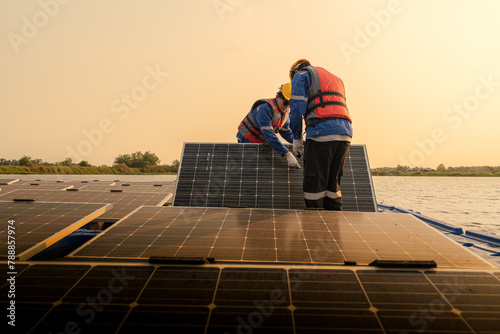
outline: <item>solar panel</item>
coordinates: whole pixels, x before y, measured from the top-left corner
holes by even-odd
[[[27,259],[53,244],[77,229],[86,224],[113,206],[109,204],[54,203],[24,202],[0,202],[0,220],[5,223],[0,228],[0,258],[7,258],[11,239],[15,244],[16,257],[22,261]]]
[[[173,204],[175,206],[222,207],[236,207],[290,209],[304,209],[304,203],[302,186],[303,182],[303,169],[288,168],[286,160],[268,145],[254,144],[189,143],[185,143],[180,165]],[[345,211],[357,211],[376,212],[377,208],[365,146],[361,145],[352,145],[347,156],[341,186]],[[302,159],[298,159],[300,164],[303,165]]]
[[[93,259],[148,259],[152,256],[175,257],[211,257],[218,261],[241,262],[294,263],[325,263],[344,264],[347,260],[364,266],[376,260],[421,261],[434,260],[439,267],[495,268],[492,264],[486,262],[411,215],[392,213],[387,214],[347,212],[288,210],[274,209],[168,207],[141,207],[71,254],[70,257]]]
[[[30,180],[24,180],[13,183],[8,180],[4,180],[4,182],[7,186],[3,188],[5,192],[16,190],[57,190],[76,189],[81,190],[109,192],[111,190],[125,190],[128,192],[159,192],[173,193],[175,186],[175,182],[171,181],[165,182],[132,182],[110,181],[101,181],[97,180],[89,181],[79,181],[75,180],[65,181],[54,181],[40,180],[36,181]]]
[[[343,210],[346,211],[371,212],[377,212],[377,204],[375,196],[375,191],[373,185],[368,157],[367,150],[365,145],[351,145],[344,165],[342,178],[341,181],[341,186],[343,205]]]
[[[181,165],[178,175],[174,201],[175,206],[209,206],[213,207],[230,206],[265,207],[286,207],[303,205],[301,171],[296,169],[288,169],[286,161],[269,146],[252,144],[211,144],[185,143],[183,151]]]
[[[74,187],[80,190],[91,191],[104,191],[119,190],[128,192],[145,193],[173,193],[175,186],[175,182],[172,181],[168,182],[111,182],[113,183],[105,182],[80,183]]]
[[[151,265],[96,265],[84,263],[48,264],[20,264],[16,280],[16,329],[20,332],[46,333],[75,332],[135,333],[144,331],[158,333],[380,333],[497,333],[500,326],[499,296],[500,292],[499,270],[479,270],[472,272],[461,270],[384,270],[369,268],[329,266],[317,267],[306,266],[256,265],[248,269],[237,265],[179,266]],[[6,296],[10,284],[2,278],[0,285],[0,293]],[[5,297],[0,303],[1,307],[8,307]]]
[[[7,193],[16,190],[63,190],[74,187],[73,183],[50,181],[43,181],[37,180],[39,181],[29,180],[20,180],[20,181],[9,183],[2,190]]]
[[[129,191],[125,189],[121,192],[83,191],[70,191],[22,190],[21,189],[5,193],[0,193],[0,200],[5,201],[10,201],[14,199],[31,199],[42,202],[66,202],[89,203],[109,203],[113,204],[113,208],[98,217],[104,219],[119,219],[125,216],[141,205],[163,205],[171,198],[172,194],[164,192],[151,192],[145,193]]]
[[[83,189],[87,190],[98,191],[106,191],[108,188],[113,186],[117,184],[117,182],[111,181],[103,181],[95,180],[93,181],[67,181],[69,182],[73,184],[74,184],[74,188],[81,190]]]
[[[21,179],[0,179],[0,185],[9,185],[19,181]]]

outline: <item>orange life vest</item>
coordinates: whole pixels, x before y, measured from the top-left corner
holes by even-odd
[[[273,111],[273,114],[271,118],[271,122],[273,127],[273,132],[276,133],[283,127],[288,119],[289,115],[289,111],[281,113],[276,102],[272,99],[260,99],[255,102],[252,106],[248,114],[243,120],[238,127],[239,132],[248,140],[253,143],[262,143],[266,141],[252,114],[253,110],[260,107],[261,104],[266,103],[270,105]],[[259,108],[258,110],[255,112],[259,112]]]
[[[343,118],[347,119],[352,123],[348,109],[346,104],[345,91],[344,85],[341,79],[326,70],[326,69],[319,67],[308,66],[303,69],[310,73],[311,77],[311,86],[308,92],[308,103],[305,117],[306,123],[313,119],[320,119],[314,122],[316,124],[324,119]]]

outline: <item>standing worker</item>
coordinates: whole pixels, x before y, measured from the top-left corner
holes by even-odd
[[[289,110],[289,101],[291,94],[291,83],[286,83],[281,86],[274,99],[261,99],[256,101],[252,106],[249,112],[238,127],[237,139],[239,143],[268,143],[279,153],[287,158],[287,162],[289,167],[301,168],[296,158],[281,142],[275,134],[279,132],[282,138],[293,144],[293,135],[290,129]]]
[[[307,59],[300,59],[293,64],[290,69],[290,78],[292,82],[292,95],[290,101],[290,124],[293,135],[293,150],[296,155],[304,150],[304,177],[303,188],[306,208],[320,208],[338,211],[342,211],[342,198],[340,187],[342,171],[353,133],[352,123],[346,103],[344,86],[342,80],[323,68],[311,65]],[[302,121],[304,117],[306,128],[306,140],[304,149],[302,138]]]

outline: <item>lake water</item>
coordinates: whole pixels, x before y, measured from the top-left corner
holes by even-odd
[[[429,217],[462,227],[466,230],[470,230],[495,233],[500,236],[500,177],[415,177],[393,176],[374,176],[373,179],[377,202],[382,204],[394,206],[406,209],[411,209]],[[28,180],[40,179],[45,180],[66,180],[91,181],[97,179],[104,181],[120,180],[126,182],[157,181],[172,181],[176,179],[176,175],[46,175],[11,175],[3,174],[0,178],[18,178]]]
[[[452,224],[460,226],[466,230],[470,230],[495,233],[500,236],[500,177],[436,177],[372,176],[373,180],[377,203],[415,210],[426,216]]]

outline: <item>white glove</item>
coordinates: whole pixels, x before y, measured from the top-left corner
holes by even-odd
[[[294,154],[300,157],[300,153],[304,150],[303,143],[302,139],[293,139],[293,150]]]
[[[298,168],[300,169],[301,167],[298,162],[294,155],[291,152],[287,157],[286,155],[288,166],[288,167],[293,168]]]

